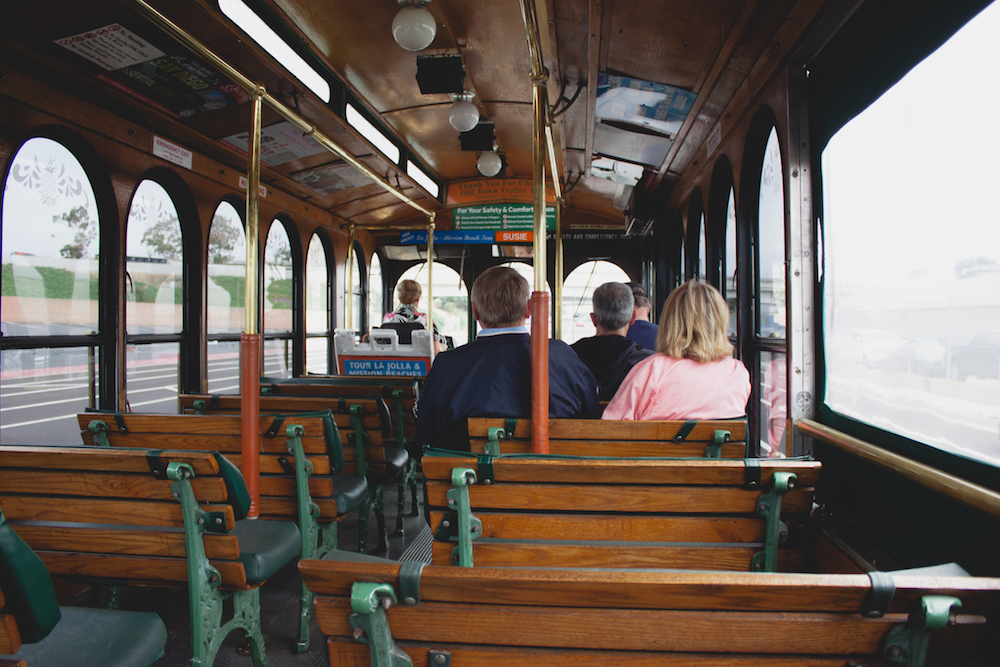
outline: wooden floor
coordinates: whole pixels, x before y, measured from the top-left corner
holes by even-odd
[[[261,590],[262,622],[267,654],[272,667],[317,667],[329,665],[324,643],[313,616],[310,651],[297,654],[295,646],[301,585],[295,561],[265,583]],[[151,589],[126,589],[122,595],[120,609],[156,611],[167,626],[168,638],[165,658],[155,663],[156,667],[186,667],[191,655],[187,590]],[[417,517],[405,517],[403,537],[390,536],[388,557],[398,560],[405,555],[407,560],[430,559],[430,534],[422,515]],[[252,665],[251,657],[237,654],[237,649],[243,642],[242,632],[236,631],[228,636],[214,663],[216,667],[246,667]],[[352,518],[341,523],[338,532],[339,545],[354,551],[357,546],[357,520]],[[390,528],[395,524],[396,488],[387,485],[384,492]],[[85,592],[64,604],[87,606],[94,600],[93,592]],[[370,519],[369,554],[384,556],[376,551],[375,520]],[[227,602],[227,612],[231,612]]]

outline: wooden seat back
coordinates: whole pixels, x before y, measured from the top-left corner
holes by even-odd
[[[330,375],[308,375],[297,378],[261,378],[261,394],[302,395],[353,395],[364,396],[378,394],[387,399],[391,397],[394,391],[402,391],[405,398],[416,398],[419,394],[420,379],[391,376],[369,376],[365,377]]]
[[[471,515],[471,561],[477,566],[509,566],[532,565],[600,567],[613,563],[621,567],[663,567],[693,569],[803,571],[809,544],[804,526],[811,508],[821,463],[808,460],[717,460],[635,459],[521,455],[489,457],[427,449],[423,461],[431,529],[435,534],[432,559],[435,564],[461,563],[461,515],[463,502],[468,502]],[[457,482],[454,470],[472,469],[476,483]],[[780,494],[773,489],[776,480],[791,487]],[[759,562],[770,546],[767,565]],[[466,487],[469,501],[461,499],[462,486]]]
[[[246,589],[247,579],[236,534],[232,534],[236,520],[244,518],[250,502],[242,478],[230,462],[218,453],[115,448],[0,446],[0,506],[17,533],[40,557],[54,578],[69,580],[111,580],[123,584],[187,586],[188,577],[183,512],[165,472],[172,462],[189,466],[194,475],[190,485],[208,520],[204,541],[206,554],[221,575],[224,589]]]
[[[893,575],[895,592],[879,617],[860,614],[874,585],[867,575],[789,574],[604,569],[576,570],[530,566],[511,568],[478,567],[470,569],[428,565],[415,575],[411,565],[385,561],[348,562],[306,560],[298,565],[305,585],[317,594],[315,611],[321,631],[328,636],[329,664],[369,665],[369,653],[403,651],[418,665],[450,664],[601,665],[686,665],[791,667],[805,664],[832,667],[887,664],[886,656],[898,635],[920,624],[922,604],[930,596],[956,596],[962,607],[944,606],[944,618],[955,611],[948,626],[929,635],[931,664],[970,664],[989,655],[991,626],[998,621],[1000,579]],[[365,634],[359,642],[354,627],[361,627]]]
[[[722,420],[619,421],[584,419],[549,419],[549,453],[561,455],[639,457],[687,457],[742,458],[746,456],[746,419]],[[471,452],[484,452],[494,429],[503,430],[498,449],[502,453],[526,453],[530,451],[531,439],[531,418],[508,419],[493,417],[468,419]],[[712,456],[708,449],[715,446],[717,433],[729,433],[726,440],[718,445],[718,456]]]
[[[355,474],[357,464],[347,462],[348,450],[338,453],[339,432],[331,434],[331,415],[285,417],[281,422],[274,416],[262,415],[259,420],[260,446],[260,516],[267,519],[294,520],[298,515],[293,456],[289,452],[284,429],[292,423],[302,425],[304,432],[301,441],[306,458],[312,463],[314,472],[309,478],[309,494],[320,509],[318,521],[329,522],[339,519],[331,475],[336,473]],[[107,441],[109,446],[219,451],[242,469],[241,417],[237,415],[159,415],[132,413],[116,414],[88,412],[77,414],[83,444],[102,444],[90,427],[92,422],[103,422],[106,426]]]

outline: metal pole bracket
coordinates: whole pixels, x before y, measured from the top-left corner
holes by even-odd
[[[412,667],[412,661],[407,654],[395,646],[388,623],[387,610],[397,602],[397,596],[392,586],[384,584],[355,582],[352,587],[351,605],[354,612],[349,619],[354,639],[369,646],[372,667]]]
[[[713,443],[707,446],[704,453],[704,458],[710,458],[717,459],[721,458],[723,444],[731,441],[731,432],[723,430],[716,430],[714,433],[714,439]]]
[[[499,441],[506,438],[506,433],[505,429],[497,427],[488,428],[487,435],[488,439],[484,446],[484,453],[494,456],[500,455],[500,445]]]
[[[457,515],[459,545],[452,550],[452,562],[462,567],[473,567],[472,541],[482,534],[482,522],[472,514],[469,492],[469,485],[477,483],[477,472],[469,468],[453,468],[452,473],[452,480],[453,488],[447,492],[447,502],[449,509],[455,511]]]
[[[780,521],[782,493],[795,487],[796,474],[787,472],[774,472],[772,484],[768,491],[761,495],[756,504],[756,512],[766,518],[764,550],[754,554],[751,561],[751,571],[777,572],[777,555],[778,545],[786,540],[788,535],[787,525]]]
[[[910,614],[907,623],[895,626],[888,631],[883,639],[879,652],[890,664],[908,667],[924,667],[929,640],[932,633],[947,626],[956,612],[961,608],[961,602],[957,597],[933,595],[921,597],[919,609]]]

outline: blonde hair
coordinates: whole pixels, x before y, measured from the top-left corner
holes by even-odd
[[[527,281],[512,268],[495,266],[483,272],[474,282],[471,296],[477,317],[484,328],[495,328],[520,325],[524,322],[530,293]]]
[[[420,298],[422,291],[420,284],[410,279],[406,279],[401,282],[397,288],[397,297],[400,303],[410,305],[415,304]]]
[[[656,342],[657,352],[678,359],[689,359],[702,363],[713,361],[732,355],[733,347],[728,338],[729,313],[727,305],[718,290],[709,284],[691,280],[678,287],[668,296],[661,316]]]

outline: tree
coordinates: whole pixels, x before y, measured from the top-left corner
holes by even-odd
[[[996,265],[997,261],[981,255],[974,258],[966,258],[956,263],[955,270],[955,275],[960,279],[969,278],[974,276],[976,272],[976,267]]]
[[[99,230],[98,222],[90,220],[88,209],[84,206],[78,206],[60,215],[53,216],[53,222],[64,222],[75,232],[72,243],[67,244],[60,249],[60,253],[64,258],[77,259],[86,257],[90,246],[97,238]]]
[[[243,239],[243,231],[241,226],[225,216],[217,214],[213,219],[208,241],[208,252],[209,262],[213,264],[230,264],[235,259],[235,251],[237,246]]]
[[[142,237],[142,244],[150,248],[150,256],[169,260],[180,261],[183,256],[181,229],[176,214],[160,219],[146,230]]]

